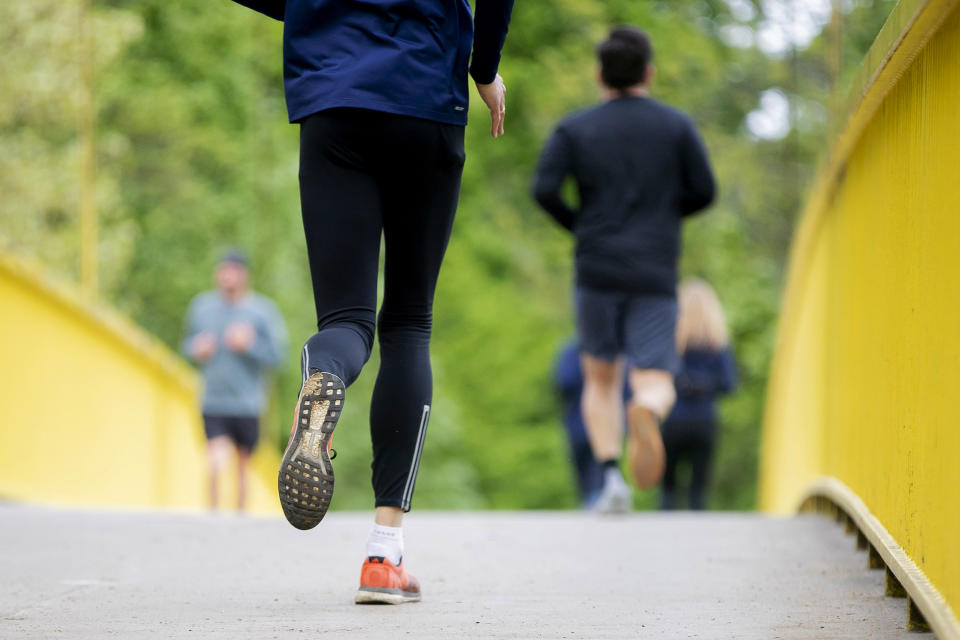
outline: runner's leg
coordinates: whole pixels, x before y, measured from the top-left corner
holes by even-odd
[[[378,509],[377,523],[398,527],[402,511],[409,511],[432,404],[432,377],[429,348],[432,326],[432,307],[438,275],[451,231],[458,198],[463,162],[463,128],[410,118],[393,117],[389,121],[380,180],[381,197],[384,204],[385,269],[384,296],[378,320],[381,363],[372,398],[370,420],[374,458],[372,480]]]
[[[345,404],[345,386],[355,381],[371,352],[374,328],[380,238],[382,227],[381,201],[371,167],[377,156],[378,131],[370,127],[370,112],[355,110],[334,110],[314,114],[301,124],[301,161],[300,178],[303,221],[318,321],[318,332],[308,340],[301,354],[303,383],[294,414],[290,437],[278,474],[278,492],[285,516],[295,528],[310,529],[321,521],[330,506],[335,482],[331,459],[331,440]]]
[[[691,443],[690,454],[692,470],[690,492],[690,508],[694,510],[702,510],[706,508],[707,498],[707,490],[712,462],[716,427],[714,423],[707,421],[703,421],[696,424],[696,432]]]
[[[676,482],[677,468],[681,453],[681,435],[678,429],[668,427],[662,432],[666,458],[665,470],[661,483],[660,510],[672,510],[677,508],[677,491]]]
[[[667,371],[647,369],[630,369],[629,376],[632,398],[628,413],[628,423],[630,434],[628,441],[628,453],[634,478],[640,488],[652,488],[658,484],[663,474],[666,460],[663,441],[660,432],[660,424],[671,410],[676,398],[672,374]]]
[[[632,404],[639,405],[648,409],[655,415],[658,421],[662,422],[669,414],[676,400],[676,393],[673,380],[673,375],[668,371],[649,369],[630,369],[629,378],[632,395]]]
[[[248,481],[248,470],[251,451],[246,447],[238,444],[236,448],[237,462],[237,480],[238,484],[237,507],[237,511],[244,511],[247,503]]]
[[[381,202],[375,178],[371,174],[369,150],[375,147],[365,114],[347,110],[320,112],[301,124],[300,182],[303,222],[314,292],[319,332],[308,340],[304,354],[305,378],[313,368],[335,374],[348,386],[355,380],[369,356],[373,341],[380,242],[382,225]]]
[[[584,382],[582,394],[582,411],[588,437],[596,459],[599,463],[611,466],[618,461],[622,453],[623,425],[623,335],[620,327],[624,296],[617,293],[578,287],[576,291],[576,321]]]
[[[232,444],[229,436],[225,435],[219,435],[208,440],[207,450],[209,481],[209,504],[211,509],[217,509],[219,504],[219,493],[221,472],[229,457]]]
[[[432,305],[438,274],[452,226],[458,196],[463,163],[463,128],[410,118],[384,116],[380,192],[384,207],[385,269],[384,298],[378,320],[381,363],[372,399],[370,421],[374,456],[372,481],[377,505],[374,526],[367,543],[367,557],[361,569],[360,587],[354,601],[358,603],[392,603],[420,601],[420,585],[402,563],[402,520],[411,503],[432,401],[432,381],[429,346],[432,324]]]
[[[611,460],[618,460],[622,453],[623,431],[623,360],[609,362],[585,353],[581,358],[584,377],[583,400],[583,415],[588,435],[596,460],[602,463]]]
[[[631,490],[625,482],[619,467],[623,437],[623,359],[608,362],[583,352],[581,357],[584,380],[583,401],[583,414],[591,447],[597,463],[603,470],[603,487],[592,507],[602,513],[624,513],[630,510],[632,503]]]
[[[237,462],[237,476],[238,484],[237,507],[238,511],[245,510],[247,502],[249,461],[259,439],[259,416],[243,416],[231,418],[231,431],[236,450]]]

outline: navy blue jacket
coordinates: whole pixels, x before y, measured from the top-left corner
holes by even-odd
[[[319,111],[340,107],[353,107],[404,115],[455,125],[466,125],[468,105],[468,65],[472,45],[473,57],[469,72],[477,82],[487,84],[495,78],[514,0],[476,0],[477,14],[474,21],[468,0],[234,0],[284,23],[284,80],[289,120],[296,123]]]
[[[690,422],[716,422],[715,402],[718,395],[729,393],[736,387],[738,378],[735,362],[729,348],[718,352],[705,349],[689,349],[683,354],[681,369],[675,379],[677,394],[677,402],[665,423]]]

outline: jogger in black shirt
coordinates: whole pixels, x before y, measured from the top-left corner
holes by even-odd
[[[645,33],[631,26],[614,29],[598,50],[606,102],[571,116],[560,123],[543,150],[534,183],[534,196],[544,209],[576,236],[577,323],[585,378],[583,402],[585,420],[595,457],[606,467],[604,492],[597,508],[620,512],[630,508],[630,492],[618,469],[621,452],[621,394],[623,371],[627,368],[633,397],[628,411],[628,456],[638,486],[654,487],[664,470],[664,449],[658,426],[669,412],[675,399],[672,374],[678,362],[675,345],[677,268],[681,219],[706,207],[714,198],[714,182],[704,146],[689,116],[648,97],[653,74],[651,45]],[[574,178],[580,197],[579,208],[570,207],[559,195],[565,178]]]

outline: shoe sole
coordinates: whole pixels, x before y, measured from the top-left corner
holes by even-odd
[[[653,488],[661,481],[665,468],[665,450],[658,423],[652,412],[645,407],[634,405],[629,408],[628,419],[630,430],[629,449],[629,459],[636,484],[643,489]]]
[[[400,589],[388,589],[362,588],[356,593],[355,600],[355,604],[401,604],[414,602],[418,602],[422,599],[420,593],[407,592]]]
[[[294,429],[281,463],[278,475],[278,493],[284,514],[289,523],[297,529],[308,530],[318,525],[328,510],[334,489],[334,475],[328,451],[330,441],[343,407],[345,392],[344,384],[337,376],[327,373],[315,373],[308,378],[304,384],[297,402]]]

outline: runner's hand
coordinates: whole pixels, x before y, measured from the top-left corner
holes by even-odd
[[[202,364],[206,363],[215,353],[217,341],[215,336],[208,332],[203,332],[196,335],[192,340],[190,344],[190,352],[192,357],[198,362]]]
[[[224,337],[225,343],[231,350],[242,353],[247,352],[251,349],[255,341],[256,335],[254,329],[248,324],[242,322],[238,322],[230,325],[226,330]]]
[[[499,74],[498,74],[492,83],[486,84],[476,83],[477,89],[482,99],[490,111],[492,123],[491,128],[491,133],[492,137],[496,138],[504,134],[505,104],[505,95],[506,89],[503,80]]]

